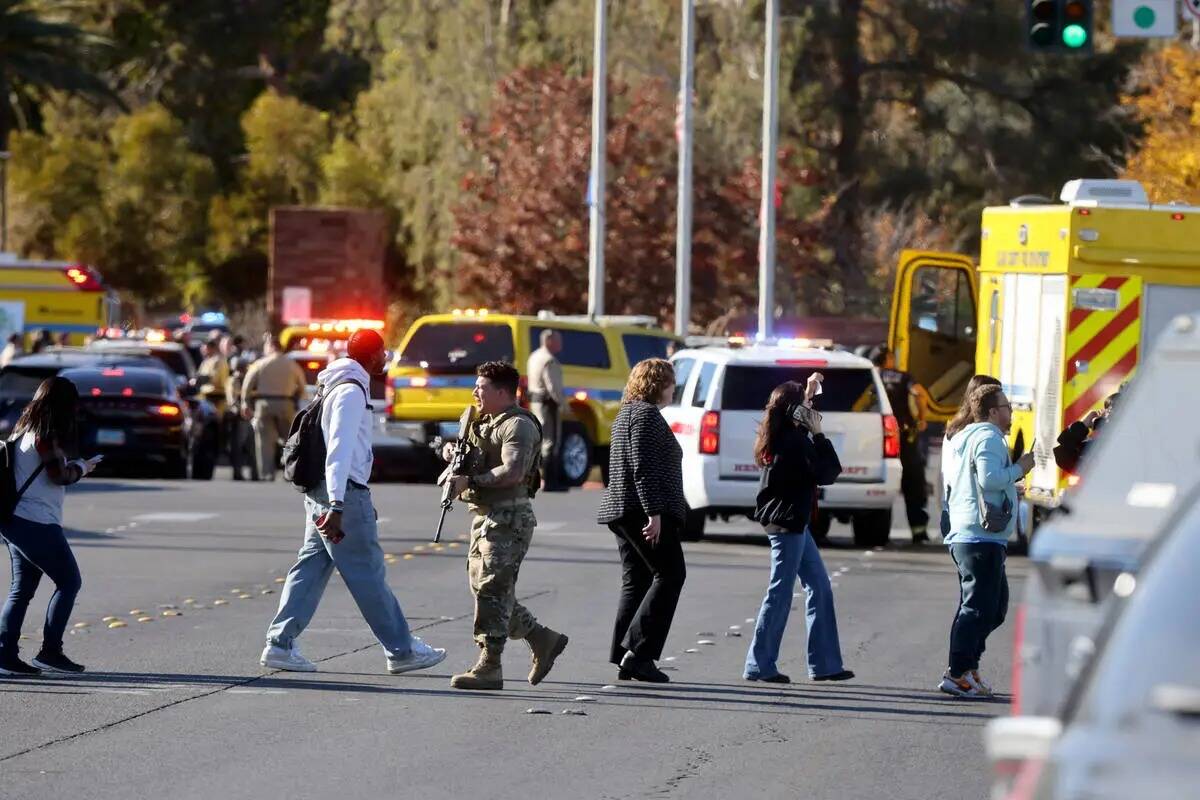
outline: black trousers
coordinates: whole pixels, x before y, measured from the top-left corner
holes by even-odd
[[[901,490],[905,505],[910,530],[924,532],[929,522],[929,517],[927,509],[928,491],[925,472],[926,468],[926,460],[920,448],[920,444],[917,440],[909,441],[907,435],[902,439],[900,458],[902,467]]]
[[[626,517],[608,525],[616,535],[622,564],[622,584],[613,637],[610,660],[618,665],[628,650],[641,659],[658,660],[661,656],[673,619],[686,575],[685,563],[679,535],[678,523],[664,518],[662,532],[657,545],[652,546],[643,538],[642,529],[646,523],[646,516]]]

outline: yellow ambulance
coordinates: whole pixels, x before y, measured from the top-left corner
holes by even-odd
[[[610,433],[632,365],[650,357],[665,357],[680,340],[657,327],[653,317],[601,317],[563,316],[547,312],[526,316],[491,312],[486,309],[467,309],[418,318],[406,333],[389,374],[388,395],[391,425],[413,440],[424,443],[457,437],[459,416],[472,399],[476,367],[488,361],[508,361],[524,374],[530,354],[540,346],[540,335],[546,328],[560,332],[564,347],[558,357],[562,365],[568,407],[563,412],[563,438],[559,448],[562,472],[570,485],[582,485],[594,465],[606,471]]]
[[[85,337],[94,336],[99,329],[116,326],[120,314],[117,294],[105,285],[99,273],[91,267],[77,263],[20,259],[9,253],[0,253],[0,332],[5,340],[11,333],[24,333],[28,346],[33,335],[45,329],[57,338],[66,333],[71,344],[82,344]]]
[[[1075,180],[1064,185],[1059,204],[1045,198],[1021,197],[1006,206],[983,210],[979,266],[963,255],[905,250],[898,267],[890,321],[890,343],[899,365],[930,391],[930,420],[947,420],[955,412],[971,375],[982,372],[1000,379],[1015,411],[1010,443],[1015,456],[1033,448],[1037,464],[1027,479],[1027,499],[1040,508],[1054,508],[1074,478],[1057,469],[1052,451],[1061,430],[1103,404],[1104,399],[1134,377],[1140,360],[1175,316],[1200,310],[1200,207],[1151,204],[1139,182],[1121,180]]]

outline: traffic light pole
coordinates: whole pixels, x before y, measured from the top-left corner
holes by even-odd
[[[764,62],[764,100],[762,130],[762,183],[760,221],[758,338],[763,339],[773,336],[775,268],[775,232],[776,226],[775,205],[778,116],[779,30],[780,19],[779,0],[766,0],[766,28]]]
[[[679,100],[679,154],[677,211],[676,296],[675,334],[681,337],[687,336],[689,329],[691,301],[691,268],[693,192],[693,118],[692,99],[694,88],[694,0],[682,0],[681,65]]]

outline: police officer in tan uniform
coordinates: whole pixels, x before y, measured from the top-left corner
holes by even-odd
[[[542,425],[541,467],[545,491],[558,491],[566,489],[561,469],[559,449],[561,445],[562,411],[565,401],[562,367],[557,357],[563,348],[562,334],[550,328],[543,330],[540,335],[540,347],[531,354],[527,366],[530,408]]]
[[[307,383],[302,368],[280,351],[278,341],[269,336],[265,341],[265,356],[250,366],[243,381],[242,392],[243,415],[250,418],[254,432],[256,457],[260,480],[274,481],[279,441],[287,434],[297,410],[297,404],[304,392]]]
[[[451,686],[462,689],[503,689],[501,658],[506,639],[524,639],[532,652],[528,682],[534,686],[544,678],[568,643],[568,637],[539,624],[533,614],[516,600],[516,584],[520,566],[529,547],[536,521],[530,501],[538,485],[537,465],[541,435],[538,422],[515,402],[520,373],[510,363],[490,362],[479,366],[473,395],[480,415],[467,432],[473,458],[466,475],[451,476],[451,497],[463,496],[474,516],[468,558],[469,585],[475,598],[474,638],[481,651],[478,662],[466,672],[452,676]]]

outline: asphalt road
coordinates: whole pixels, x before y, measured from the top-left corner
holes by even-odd
[[[321,670],[308,675],[264,670],[257,661],[284,575],[300,542],[303,517],[299,495],[285,485],[237,484],[220,478],[212,483],[96,479],[74,488],[68,497],[66,522],[85,580],[67,643],[69,654],[90,667],[84,676],[0,679],[0,798],[36,798],[510,798],[985,798],[989,781],[980,728],[1006,709],[1005,697],[992,702],[954,700],[932,690],[944,669],[947,631],[958,595],[953,569],[942,547],[897,546],[868,552],[842,544],[822,552],[834,581],[844,658],[859,678],[846,684],[804,682],[803,609],[791,616],[780,668],[801,681],[787,688],[746,683],[740,673],[766,579],[768,551],[750,523],[713,526],[714,539],[687,546],[688,579],[668,647],[670,686],[617,684],[606,657],[620,574],[612,535],[592,522],[599,491],[538,497],[540,527],[521,574],[520,593],[542,621],[571,635],[571,645],[540,687],[527,685],[528,651],[517,641],[505,651],[506,690],[475,695],[449,689],[449,676],[472,663],[471,604],[465,576],[465,511],[455,510],[440,549],[428,543],[437,518],[435,488],[384,484],[374,488],[391,583],[419,636],[450,651],[446,662],[426,672],[389,677],[382,655],[341,582],[335,578],[301,647]],[[995,634],[983,671],[1007,693],[1012,626]],[[48,591],[43,585],[26,622],[23,654],[35,653]],[[1018,598],[1026,561],[1013,557],[1009,574]]]

